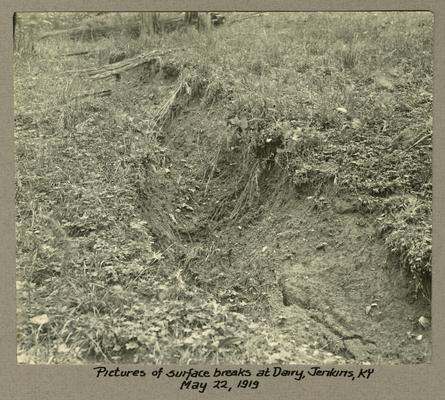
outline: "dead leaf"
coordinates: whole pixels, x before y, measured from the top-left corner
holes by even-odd
[[[63,344],[58,345],[57,350],[58,353],[67,353],[71,350],[70,349],[65,343],[61,343]]]
[[[372,308],[371,306],[366,306],[366,314],[367,316],[370,312]]]
[[[361,127],[362,125],[361,120],[357,118],[353,118],[352,123],[351,121],[351,126],[353,129],[357,129]]]
[[[423,316],[421,316],[418,321],[419,324],[425,329],[429,328],[430,327],[430,323],[429,319]]]
[[[395,68],[393,68],[388,71],[391,76],[395,77],[399,77],[400,75],[399,71]]]
[[[189,205],[185,203],[182,203],[181,208],[183,208],[189,211],[194,211],[193,207],[192,207]]]
[[[30,319],[31,323],[38,325],[43,325],[48,323],[49,321],[49,319],[47,315],[45,314],[41,314],[43,315],[36,316]]]
[[[163,254],[159,252],[153,252],[152,256],[152,260],[158,261],[162,259],[163,259]]]
[[[433,96],[433,94],[423,89],[421,89],[420,94],[422,96],[428,97],[432,98]]]
[[[177,224],[177,221],[173,214],[170,213],[168,214],[172,221],[176,224]]]
[[[228,121],[233,125],[238,126],[240,126],[241,121],[240,120],[237,116],[233,118]]]
[[[137,349],[139,346],[138,342],[132,341],[127,343],[126,344],[125,346],[127,350]]]

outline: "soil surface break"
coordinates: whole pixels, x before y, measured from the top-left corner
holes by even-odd
[[[226,138],[227,125],[221,118],[221,110],[206,111],[195,103],[179,114],[164,131],[163,168],[146,168],[147,178],[142,201],[146,217],[158,242],[171,247],[171,256],[181,265],[186,282],[212,292],[220,302],[233,305],[234,309],[266,322],[273,329],[281,331],[299,345],[308,345],[319,351],[321,361],[332,353],[350,362],[369,363],[410,363],[429,362],[431,354],[430,332],[419,325],[418,320],[421,316],[429,317],[429,304],[423,299],[414,299],[407,277],[388,257],[385,245],[376,233],[373,223],[375,217],[357,212],[352,200],[340,198],[328,190],[324,196],[314,197],[284,182],[283,173],[275,167],[254,177],[249,199],[240,204],[243,193],[239,157]],[[253,165],[250,173],[256,173]]]

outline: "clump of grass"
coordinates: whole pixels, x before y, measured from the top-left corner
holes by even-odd
[[[344,70],[352,70],[357,64],[357,53],[352,44],[348,44],[350,45],[344,45],[338,50],[339,54],[338,56],[340,60],[341,65]]]

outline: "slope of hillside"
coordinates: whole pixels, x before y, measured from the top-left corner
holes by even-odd
[[[432,17],[428,14],[375,14],[283,13],[248,19],[207,32],[191,29],[141,40],[123,35],[86,41],[51,38],[15,55],[18,342],[20,362],[79,363],[89,361],[167,363],[427,363],[431,356],[430,318],[431,242]],[[93,70],[113,70],[109,56],[122,52],[124,60],[152,51],[164,52],[146,63],[103,79],[94,79]]]

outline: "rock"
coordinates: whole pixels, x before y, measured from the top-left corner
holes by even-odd
[[[318,244],[316,247],[317,250],[325,250],[325,249],[328,244],[325,242]]]
[[[296,230],[288,230],[281,232],[277,234],[277,238],[283,239],[287,239],[292,238],[299,235],[297,234],[301,233],[300,232]]]

